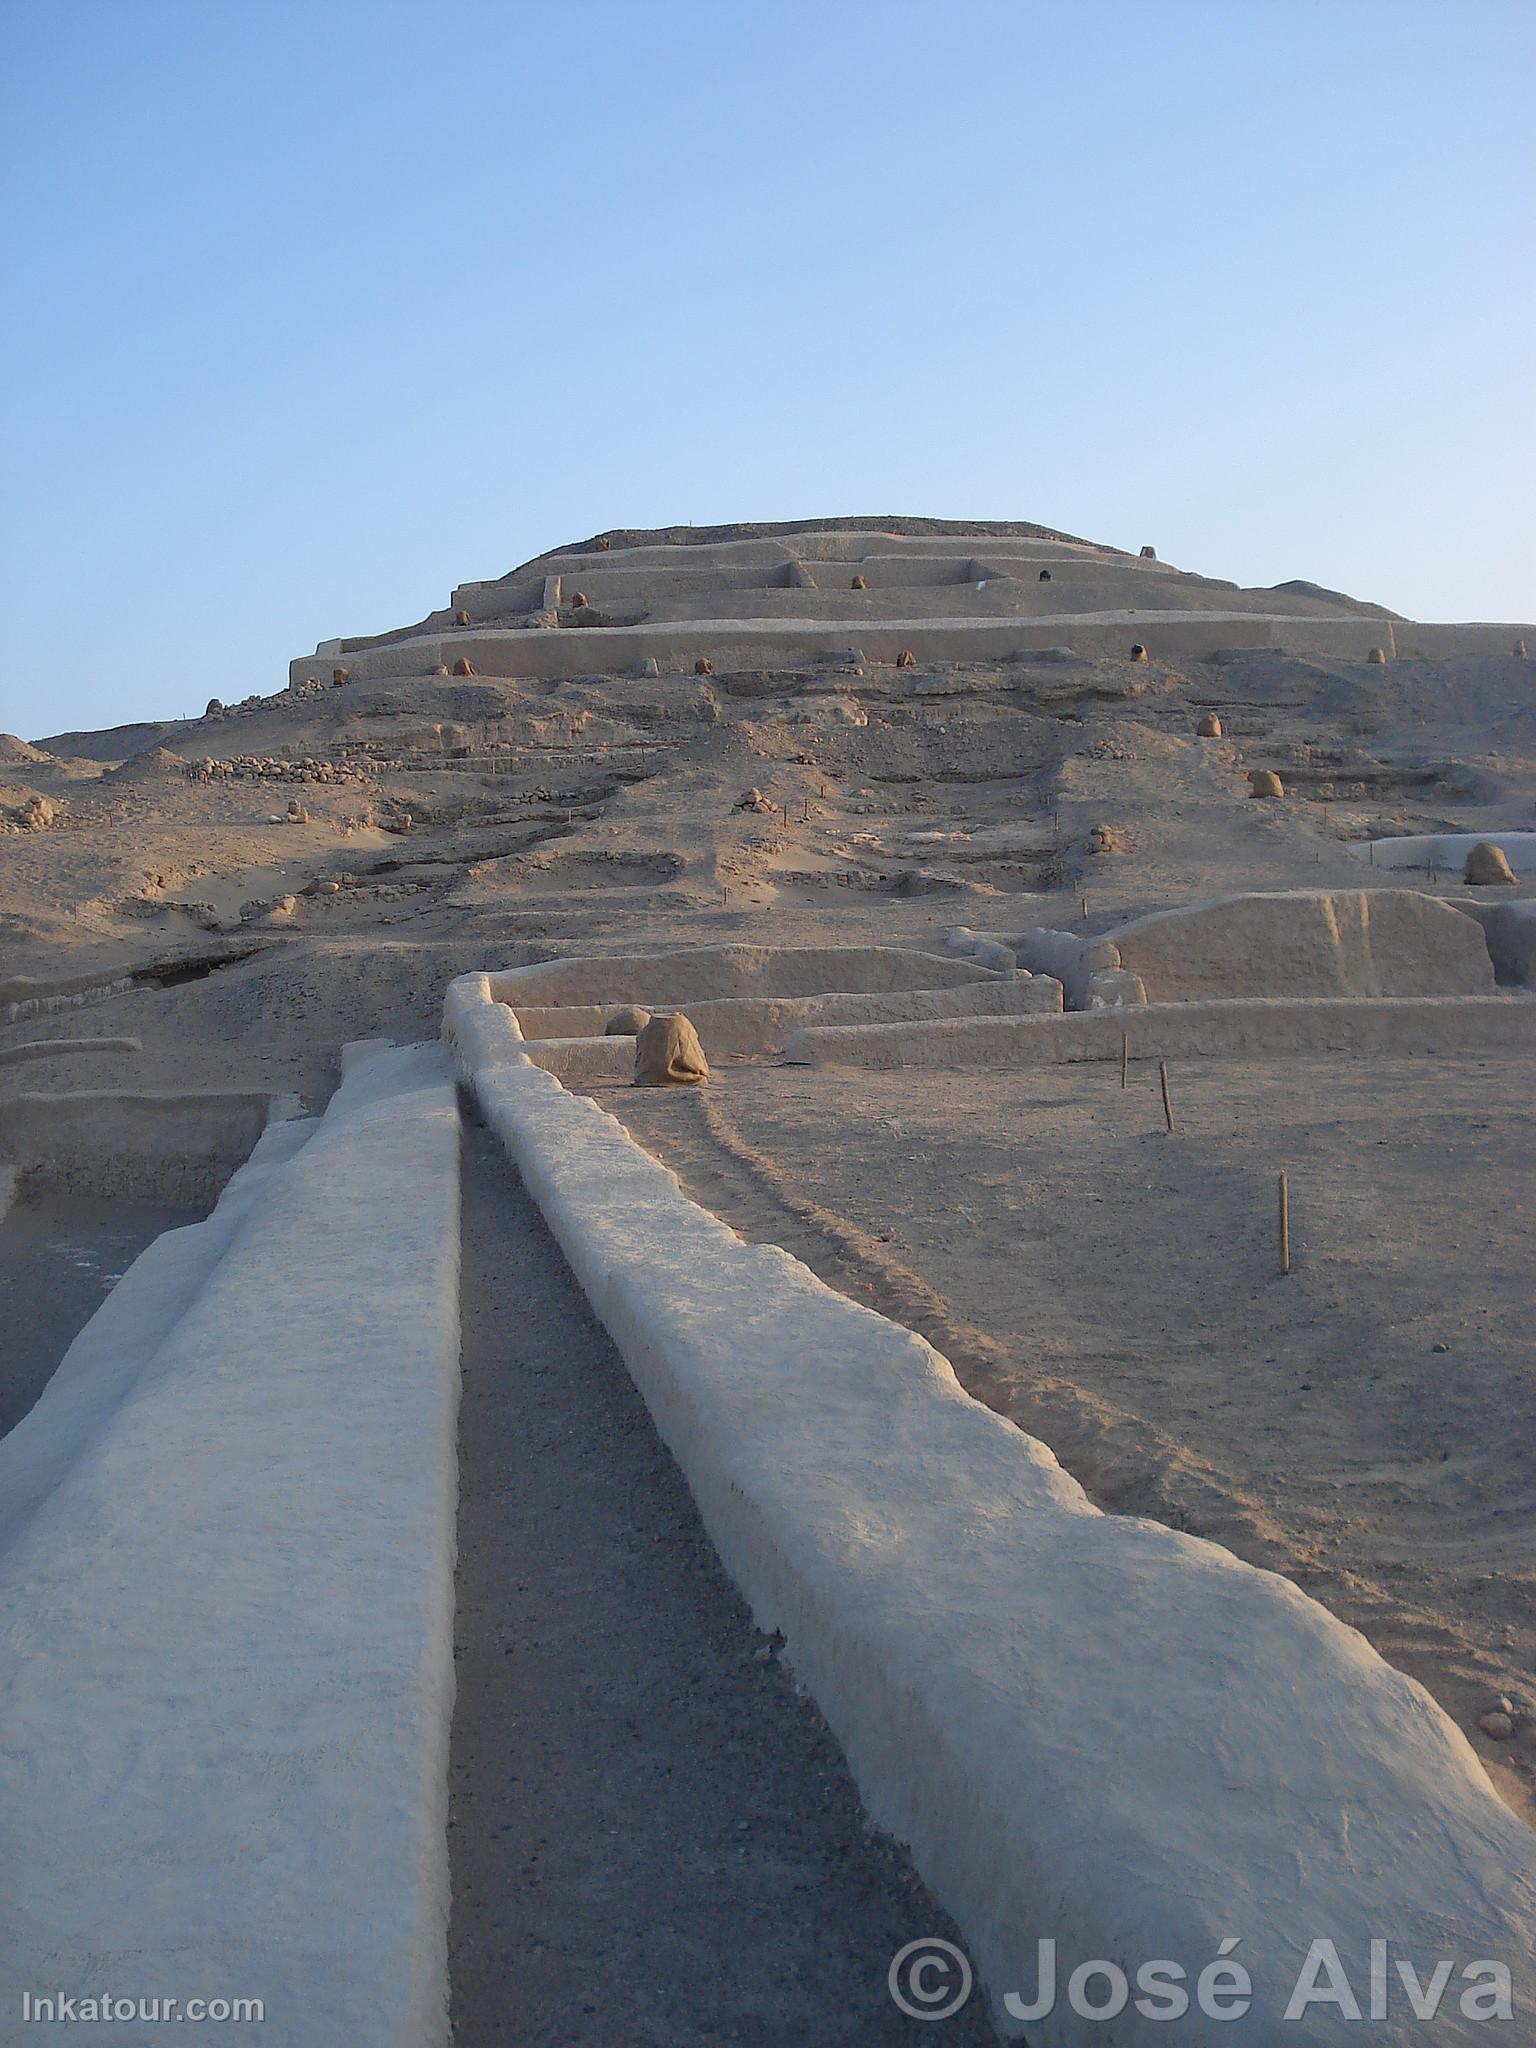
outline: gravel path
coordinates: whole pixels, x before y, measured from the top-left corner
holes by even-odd
[[[466,1130],[457,1704],[451,1768],[454,1909],[450,1937],[456,2039],[467,2048],[542,2048],[542,2044],[684,2048],[700,2043],[866,2048],[921,2041],[961,2048],[995,2040],[979,1998],[940,2026],[904,2019],[885,1988],[889,1959],[909,1939],[956,1935],[896,1846],[866,1821],[841,1754],[820,1716],[765,1647],[703,1532],[686,1487],[621,1364],[494,1138]]]

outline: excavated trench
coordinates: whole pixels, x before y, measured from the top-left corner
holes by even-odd
[[[162,989],[193,982],[242,962],[267,949],[273,941],[263,940],[200,954],[167,956],[94,982],[75,976],[49,987],[22,979],[0,984],[3,1012],[0,1016],[0,1028],[70,1009],[90,1007],[137,988]]]

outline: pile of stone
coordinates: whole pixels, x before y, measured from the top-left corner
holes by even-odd
[[[287,759],[272,757],[238,756],[225,759],[207,759],[186,764],[185,772],[189,779],[201,783],[238,780],[333,784],[357,784],[368,780],[366,770],[356,763],[313,758]]]
[[[63,807],[42,793],[34,793],[18,808],[0,819],[0,829],[8,833],[23,833],[45,830],[59,823],[63,815]]]

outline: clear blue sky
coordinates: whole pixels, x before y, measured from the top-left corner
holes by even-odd
[[[862,511],[1032,518],[1246,582],[1311,576],[1424,618],[1536,618],[1533,221],[1536,9],[1528,0],[890,1],[642,0],[577,7],[378,0],[10,0],[0,20],[5,304],[0,727],[30,735],[184,712],[283,684],[287,660],[325,637],[403,624],[444,600],[451,586],[604,527]]]

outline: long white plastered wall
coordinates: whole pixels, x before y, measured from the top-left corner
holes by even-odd
[[[1453,1056],[1536,1049],[1536,1002],[1517,996],[1369,998],[1235,998],[1116,1007],[1057,1015],[942,1019],[918,1024],[804,1028],[792,1035],[784,1052],[789,1063],[885,1070],[913,1066],[952,1069],[1119,1059],[1124,1035],[1132,1058],[1261,1056],[1326,1052]]]
[[[458,1123],[452,1069],[440,1045],[354,1059],[324,1118],[272,1125],[204,1223],[165,1234],[138,1260],[75,1342],[34,1408],[0,1446],[0,2038],[21,2013],[21,1993],[261,1999],[264,2023],[184,2032],[293,2048],[439,2048],[448,2041],[446,1779],[453,1682],[452,1637],[458,1375]],[[102,2024],[93,2038],[149,2040],[178,2030]]]
[[[1361,2037],[1340,2011],[1312,2008],[1302,2028],[1280,2018],[1314,1937],[1334,1940],[1358,1980],[1374,1936],[1412,1957],[1503,1961],[1528,2002],[1536,1958],[1536,1835],[1498,1801],[1466,1740],[1423,1690],[1293,1586],[1212,1544],[1144,1520],[1102,1515],[1043,1445],[964,1394],[946,1360],[920,1337],[834,1293],[781,1249],[748,1245],[703,1208],[609,1116],[531,1062],[489,975],[467,975],[449,986],[444,1030],[483,1115],[503,1140],[684,1471],[712,1538],[763,1629],[782,1629],[788,1658],[841,1742],[871,1815],[904,1842],[961,1934],[993,1997],[1034,1986],[1037,1939],[1056,1940],[1064,1973],[1079,1962],[1176,1960],[1196,1979],[1230,1937],[1254,1981],[1254,2007],[1219,2033],[1243,2044],[1350,2043]],[[1210,2041],[1213,2028],[1197,2007],[1182,2021],[1143,2019],[1132,2006],[1110,2027],[1076,2017],[1063,1997],[1051,2019],[1030,2024],[1035,2048]],[[1488,2040],[1451,1995],[1432,2033],[1440,2044]],[[1400,2000],[1372,2042],[1423,2041]]]

